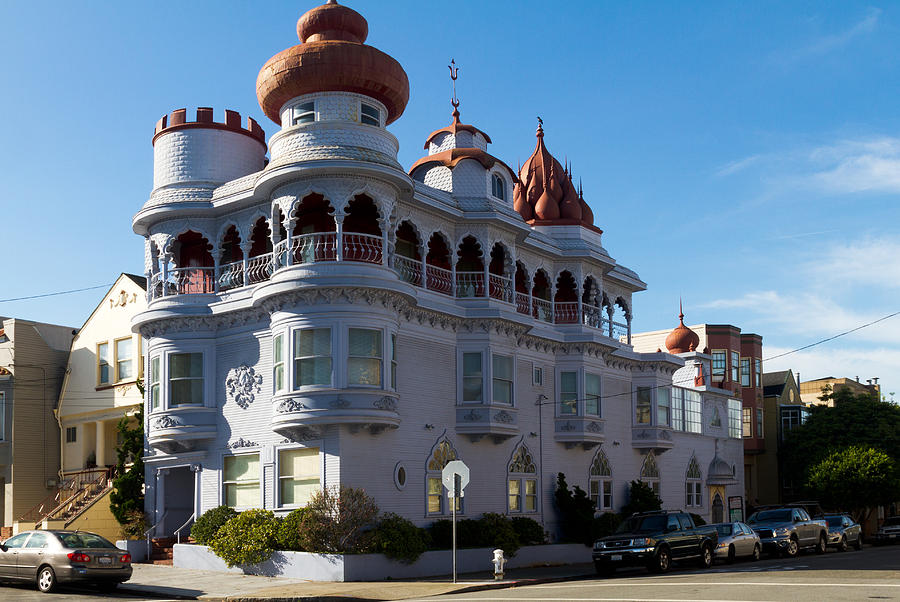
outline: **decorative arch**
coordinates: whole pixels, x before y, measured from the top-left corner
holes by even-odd
[[[407,282],[419,287],[423,286],[422,273],[422,258],[423,242],[419,231],[414,222],[410,220],[402,220],[394,231],[394,244],[393,267],[401,278]]]
[[[208,238],[201,233],[193,230],[188,230],[178,235],[171,244],[175,266],[174,270],[176,294],[203,294],[215,292],[214,281],[215,261],[212,253],[213,247]]]
[[[343,220],[342,229],[342,258],[347,261],[354,261],[370,263],[382,263],[383,251],[383,238],[381,226],[382,219],[379,208],[371,197],[365,194],[358,194],[349,200]]]
[[[554,299],[554,322],[564,324],[578,323],[578,286],[574,277],[571,272],[567,270],[563,270],[557,275]]]
[[[711,518],[713,523],[720,523],[725,521],[725,509],[723,500],[720,494],[716,492],[713,498],[711,506]]]
[[[447,295],[451,295],[453,287],[451,260],[451,248],[449,239],[443,232],[433,231],[428,240],[426,255],[426,288]]]
[[[685,474],[685,505],[690,508],[698,508],[702,507],[702,473],[695,454],[692,453]]]
[[[640,480],[652,488],[658,496],[660,493],[660,473],[654,453],[651,451],[646,456],[642,465],[640,473]]]
[[[484,265],[485,255],[484,248],[480,241],[472,234],[467,234],[460,241],[457,247],[455,268],[456,278],[456,297],[485,297],[484,276]]]
[[[218,290],[224,291],[243,286],[244,282],[244,272],[243,265],[244,255],[242,245],[242,238],[236,224],[230,224],[219,239],[217,279]]]
[[[596,509],[603,511],[611,511],[613,507],[612,473],[610,463],[603,449],[599,448],[593,458],[589,472],[589,487],[590,497]]]
[[[430,515],[444,515],[449,513],[449,505],[450,499],[444,492],[442,481],[442,471],[450,461],[459,459],[457,451],[446,434],[442,434],[432,448],[426,461],[426,476],[425,480],[426,492],[426,513]],[[457,502],[457,512],[462,512],[462,497]]]
[[[516,513],[530,513],[537,512],[538,506],[538,493],[537,469],[532,454],[526,445],[521,441],[514,451],[508,465],[507,491],[508,497],[508,511]]]
[[[502,201],[507,201],[507,189],[508,187],[506,179],[496,171],[490,171],[491,187],[491,193],[493,197]]]
[[[510,275],[514,272],[512,254],[507,246],[503,242],[497,241],[491,246],[490,255],[490,259],[488,268],[489,274],[489,293],[490,297],[506,301],[512,301],[512,288]]]
[[[552,292],[551,282],[547,273],[543,268],[539,268],[535,272],[532,282],[532,315],[534,318],[548,322],[552,322],[553,315],[551,298]]]
[[[518,313],[527,314],[531,313],[529,296],[530,298],[531,282],[527,269],[521,261],[516,261],[515,266],[514,280],[515,300],[516,308]]]

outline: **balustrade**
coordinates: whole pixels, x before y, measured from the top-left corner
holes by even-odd
[[[243,286],[244,282],[243,260],[219,266],[219,274],[217,279],[218,291],[225,291]]]
[[[274,271],[273,258],[273,253],[267,253],[265,254],[249,258],[247,262],[247,272],[250,285],[268,280]]]
[[[394,259],[394,268],[402,280],[418,287],[422,287],[422,261],[395,254]]]
[[[532,298],[532,316],[537,319],[547,322],[553,322],[553,308],[551,302],[540,298]]]
[[[452,271],[450,270],[431,265],[426,265],[426,288],[447,295],[452,295]]]
[[[512,298],[512,279],[502,276],[494,274],[489,274],[489,294],[491,298],[498,299],[504,301],[511,302]]]
[[[484,272],[458,272],[456,274],[456,297],[460,298],[469,297],[484,297]]]
[[[526,293],[516,292],[515,297],[516,309],[518,313],[526,314],[527,315],[531,313],[530,308],[529,295]]]
[[[576,324],[579,322],[578,303],[576,302],[554,302],[554,321],[558,324]]]

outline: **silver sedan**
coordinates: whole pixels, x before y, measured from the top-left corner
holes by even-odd
[[[715,553],[715,558],[731,563],[738,557],[751,557],[754,561],[760,558],[762,548],[759,537],[747,524],[736,522],[714,524],[709,526],[716,528],[718,535],[718,543]]]
[[[59,583],[93,583],[108,591],[116,588],[119,583],[126,581],[131,577],[132,571],[130,555],[99,535],[80,531],[46,530],[34,530],[17,534],[0,544],[0,580],[22,581],[35,583],[39,590],[46,593],[54,590]]]

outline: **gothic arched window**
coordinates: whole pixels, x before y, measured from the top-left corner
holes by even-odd
[[[537,512],[537,473],[535,464],[531,453],[523,443],[516,449],[508,466],[508,511],[513,512]]]
[[[692,455],[686,474],[685,486],[686,498],[685,506],[689,507],[702,507],[702,474],[698,463],[695,456]]]
[[[659,470],[653,453],[651,451],[647,456],[642,466],[640,476],[640,480],[652,488],[657,495],[658,496],[660,492],[660,481]]]
[[[590,470],[590,496],[595,508],[599,510],[612,510],[612,481],[610,464],[606,455],[602,449],[598,449],[594,457]]]
[[[446,498],[443,490],[442,477],[442,471],[450,461],[458,459],[457,452],[448,439],[444,438],[437,443],[428,459],[426,466],[426,509],[428,514],[446,514],[449,510],[449,506],[445,502]],[[462,512],[462,500],[458,498],[456,512]]]

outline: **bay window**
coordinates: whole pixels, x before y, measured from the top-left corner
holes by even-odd
[[[601,383],[600,376],[595,374],[587,373],[585,375],[585,414],[599,416],[601,415]]]
[[[635,420],[636,424],[645,424],[649,425],[651,421],[652,388],[648,387],[638,387],[636,394],[636,407]]]
[[[724,376],[726,373],[726,350],[712,350],[712,376]]]
[[[332,382],[332,341],[330,328],[313,328],[296,331],[294,338],[294,387],[313,386],[330,386]]]
[[[149,386],[149,402],[150,410],[153,411],[160,407],[160,356],[151,357],[150,363]]]
[[[577,385],[577,372],[573,371],[565,371],[560,373],[560,415],[577,415],[577,402],[578,398]]]
[[[657,426],[669,426],[670,410],[670,389],[667,387],[659,387],[657,390]]]
[[[492,399],[494,403],[513,404],[513,358],[510,356],[506,356],[494,354],[492,357]]]
[[[483,379],[482,356],[482,352],[467,352],[462,354],[463,364],[463,374],[462,378],[463,388],[462,402],[479,402],[483,401]]]
[[[347,363],[348,381],[349,386],[367,386],[382,387],[382,360],[383,356],[382,331],[369,329],[355,328],[350,328],[348,335],[348,359]]]
[[[184,404],[204,404],[204,386],[203,353],[173,353],[169,356],[168,369],[168,406],[172,407]]]
[[[732,399],[728,399],[728,427],[729,437],[736,438],[741,438],[742,434],[741,423],[741,415],[742,405],[740,400]]]

